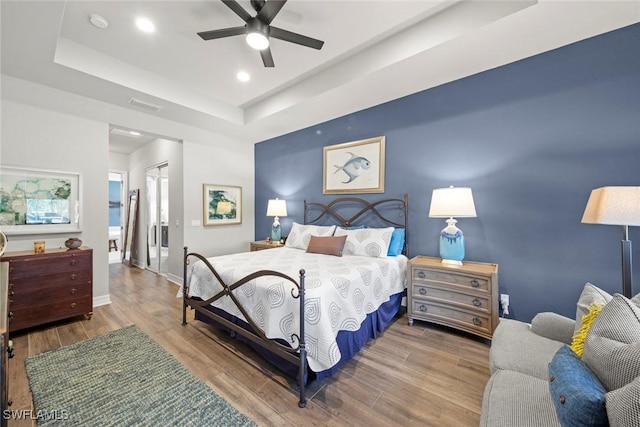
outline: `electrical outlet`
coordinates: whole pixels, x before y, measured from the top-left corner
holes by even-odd
[[[500,294],[500,302],[502,305],[504,307],[509,305],[509,295],[507,294]]]
[[[502,312],[503,316],[509,314],[509,295],[507,294],[500,294],[500,303],[502,310]]]

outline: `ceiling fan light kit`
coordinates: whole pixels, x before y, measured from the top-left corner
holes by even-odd
[[[263,50],[269,47],[269,26],[264,24],[257,19],[253,18],[248,21],[247,22],[246,26],[247,30],[246,41],[248,45],[254,49],[259,50]]]
[[[239,35],[244,35],[249,46],[259,51],[265,67],[275,67],[269,44],[270,37],[319,50],[323,47],[324,42],[316,39],[275,27],[269,25],[288,0],[251,0],[251,4],[258,14],[254,18],[235,0],[222,0],[222,2],[244,21],[246,25],[196,33],[204,40],[209,40]]]

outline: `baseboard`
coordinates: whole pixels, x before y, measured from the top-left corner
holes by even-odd
[[[108,293],[107,295],[95,297],[93,299],[93,307],[97,307],[99,306],[111,304],[110,296]]]
[[[169,274],[166,276],[169,281],[175,284],[180,287],[181,287],[183,282],[183,278],[182,277],[171,274]]]

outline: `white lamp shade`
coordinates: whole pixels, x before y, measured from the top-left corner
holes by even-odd
[[[640,226],[640,187],[624,186],[611,186],[607,187],[602,187],[592,190],[585,209],[581,223],[635,226]]]
[[[287,216],[287,211],[286,204],[285,200],[275,199],[270,199],[268,202],[267,212],[266,216],[274,216],[283,217]]]
[[[441,218],[456,217],[477,217],[471,188],[465,187],[450,187],[446,188],[433,189],[429,213],[429,217]]]

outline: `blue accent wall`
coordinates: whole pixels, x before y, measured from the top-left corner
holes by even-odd
[[[640,185],[640,23],[482,73],[256,144],[255,148],[256,240],[268,237],[272,218],[265,217],[268,198],[285,198],[289,215],[281,220],[284,235],[288,233],[292,221],[302,222],[303,201],[328,201],[336,197],[322,194],[323,147],[382,135],[386,136],[386,163],[385,194],[362,195],[368,200],[409,195],[409,255],[438,255],[438,233],[445,225],[444,220],[427,217],[432,189],[451,185],[472,187],[478,218],[460,218],[457,225],[465,232],[466,259],[498,263],[500,292],[510,294],[511,317],[529,322],[538,311],[553,311],[575,318],[575,304],[585,282],[589,281],[611,293],[622,291],[620,246],[622,227],[580,223],[591,189],[608,185]],[[630,239],[635,241],[634,258],[640,261],[640,227],[630,227]],[[634,293],[640,292],[639,264],[634,269]]]

